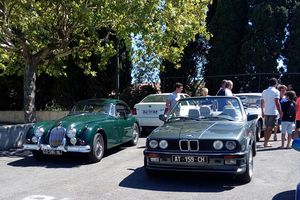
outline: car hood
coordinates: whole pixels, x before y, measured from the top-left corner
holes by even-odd
[[[183,121],[185,122],[168,123],[154,130],[149,137],[157,138],[180,139],[234,139],[238,139],[245,129],[244,122],[219,122],[221,121],[215,122],[205,122],[187,121]]]
[[[105,114],[96,114],[92,113],[94,114],[85,114],[73,115],[69,115],[56,121],[55,126],[60,125],[64,127],[68,127],[72,125],[72,127],[82,124],[85,124],[98,121],[102,121],[108,118],[109,116]]]

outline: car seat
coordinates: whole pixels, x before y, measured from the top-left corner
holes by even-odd
[[[200,114],[198,109],[189,109],[188,113],[188,117],[193,118],[199,118]]]
[[[205,106],[201,106],[200,109],[201,116],[206,117],[210,117],[211,115],[211,110],[209,106],[203,105]]]
[[[237,116],[235,109],[233,106],[224,106],[223,110],[221,114],[222,115],[226,115],[230,116],[234,118]]]

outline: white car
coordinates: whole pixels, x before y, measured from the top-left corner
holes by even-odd
[[[260,102],[262,97],[262,94],[260,93],[237,93],[239,94],[235,94],[235,96],[239,97],[243,104],[245,108],[247,113],[252,114],[256,114],[258,115],[256,127],[256,140],[259,141],[262,136],[263,138],[263,130],[265,129],[264,122],[263,118],[262,117]]]
[[[133,114],[138,119],[139,125],[143,128],[148,129],[152,129],[159,126],[163,125],[164,122],[159,119],[159,115],[164,114],[166,109],[166,101],[168,97],[171,93],[162,93],[160,94],[151,94],[147,96],[139,103],[134,105]],[[184,93],[179,93],[179,98],[184,98],[189,97],[189,95]]]

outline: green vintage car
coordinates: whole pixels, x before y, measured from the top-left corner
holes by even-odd
[[[240,99],[236,97],[223,97],[211,96],[209,97],[197,97],[180,99],[175,106],[167,116],[161,115],[160,119],[166,122],[164,125],[155,129],[147,138],[146,143],[146,148],[144,151],[144,166],[149,176],[158,171],[189,171],[227,173],[235,174],[244,182],[250,182],[253,172],[253,157],[256,153],[255,121],[257,114],[250,115],[246,114]]]
[[[81,101],[75,105],[67,116],[55,121],[44,121],[36,123],[28,131],[26,135],[26,142],[22,149],[31,150],[34,157],[39,160],[46,154],[55,155],[61,155],[67,152],[75,152],[87,154],[91,162],[98,162],[102,159],[104,152],[108,149],[128,142],[132,145],[136,145],[138,141],[140,132],[140,128],[137,120],[131,115],[131,111],[128,105],[124,101],[113,99],[91,99],[87,100]]]

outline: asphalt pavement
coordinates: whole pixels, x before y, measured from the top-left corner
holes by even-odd
[[[271,141],[273,148],[262,148],[262,142],[258,142],[258,151],[257,155],[254,159],[254,175],[252,181],[247,184],[241,184],[234,177],[226,175],[212,174],[182,173],[164,173],[156,177],[148,177],[145,172],[143,166],[143,153],[145,142],[145,138],[141,138],[136,147],[125,147],[116,148],[108,152],[101,162],[93,164],[88,163],[84,157],[80,157],[73,155],[69,156],[49,157],[44,160],[39,162],[34,160],[30,152],[20,150],[0,151],[0,200],[85,200],[87,199],[92,200],[150,200],[154,199],[161,200],[222,200],[226,199],[235,200],[290,200],[294,199],[296,185],[300,180],[300,154],[292,149],[287,149],[281,150],[276,147],[280,147],[280,140],[275,142]]]

